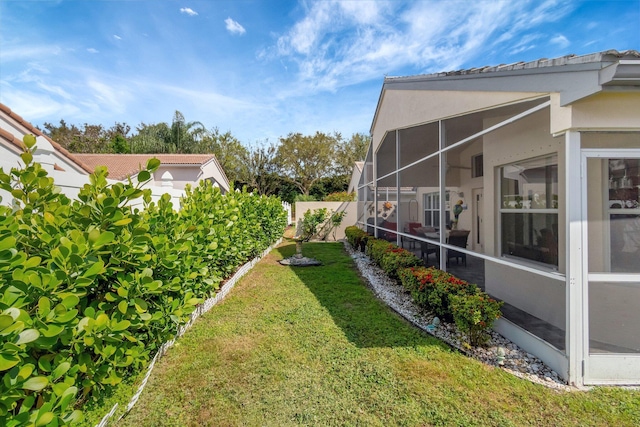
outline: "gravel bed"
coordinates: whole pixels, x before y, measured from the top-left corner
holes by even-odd
[[[430,330],[426,327],[432,324],[434,315],[419,308],[414,304],[410,294],[406,292],[402,285],[391,279],[363,253],[355,250],[345,240],[345,248],[377,297],[414,325],[433,335],[469,356],[489,365],[498,367],[518,377],[558,390],[575,390],[576,388],[568,386],[556,373],[535,356],[521,349],[516,345],[495,331],[491,331],[491,338],[485,347],[472,347],[464,346],[455,324],[443,322],[434,330]],[[497,361],[497,354],[499,347],[504,350],[505,355],[503,364],[499,365]]]

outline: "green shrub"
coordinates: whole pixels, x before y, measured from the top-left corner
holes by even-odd
[[[354,201],[355,199],[355,192],[351,192],[351,193],[344,191],[340,192],[337,192],[331,193],[324,197],[322,201],[333,202],[347,202]]]
[[[380,266],[384,253],[389,249],[396,246],[391,243],[387,241],[380,239],[372,238],[368,238],[366,245],[366,253],[373,262]]]
[[[489,333],[495,320],[501,316],[500,308],[504,303],[491,298],[483,292],[472,295],[452,295],[450,298],[450,305],[455,323],[459,330],[465,334],[469,345],[475,346],[485,344],[490,337]]]
[[[380,262],[380,266],[391,279],[399,279],[398,272],[401,269],[409,267],[415,267],[423,265],[423,261],[411,252],[393,245],[385,251]]]
[[[363,242],[366,245],[368,234],[363,230],[356,226],[350,226],[345,228],[345,235],[347,240],[352,247],[357,250],[362,250],[362,246]]]
[[[150,199],[150,190],[140,189],[160,163],[153,158],[138,175],[138,183],[119,183],[107,185],[107,168],[97,168],[74,201],[59,193],[45,170],[31,159],[36,137],[28,136],[23,139],[27,148],[21,156],[25,166],[6,173],[0,169],[0,187],[14,197],[14,207],[0,206],[0,334],[3,338],[0,349],[0,425],[65,425],[81,421],[81,404],[109,392],[126,376],[143,368],[161,344],[174,336],[178,327],[186,322],[198,303],[215,294],[221,282],[239,266],[281,236],[286,224],[286,215],[277,199],[253,196],[245,191],[223,195],[207,181],[186,192],[180,212],[174,211],[167,194],[154,204]],[[131,209],[128,204],[143,197],[145,210]]]

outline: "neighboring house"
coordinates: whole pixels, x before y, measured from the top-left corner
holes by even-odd
[[[121,181],[134,176],[144,167],[149,159],[154,158],[160,159],[161,165],[153,175],[149,186],[159,186],[183,190],[186,184],[197,185],[200,180],[210,180],[214,186],[218,186],[224,194],[230,190],[230,184],[228,178],[213,154],[74,154],[80,159],[93,168],[100,166],[107,166],[109,173],[109,178]]]
[[[386,202],[395,209],[395,242],[401,244],[417,240],[422,246],[435,245],[436,251],[426,251],[425,260],[481,286],[486,292],[504,301],[503,316],[494,328],[520,346],[540,358],[571,384],[640,384],[640,198],[640,52],[611,50],[582,56],[571,56],[498,66],[406,77],[385,78],[371,129],[372,142],[361,179],[358,185],[358,225],[373,228],[378,235],[389,234],[377,207]],[[468,230],[467,246],[449,242],[444,225],[450,225],[458,213],[457,229]],[[420,224],[428,230],[405,227],[413,220],[417,203]],[[417,189],[413,200],[407,200],[400,192],[405,186]],[[448,264],[448,255],[461,254]],[[379,189],[396,189],[390,194]]]
[[[22,163],[20,155],[23,151],[22,138],[27,134],[32,134],[36,136],[36,150],[34,154],[34,160],[42,165],[53,178],[64,194],[70,197],[76,197],[79,187],[88,181],[88,175],[92,172],[91,168],[74,155],[52,140],[5,105],[0,103],[0,165],[6,172]],[[4,194],[2,203],[9,203],[11,198]]]
[[[347,193],[357,192],[358,183],[359,183],[363,172],[364,164],[366,164],[362,161],[356,161],[353,168],[350,183],[349,182]]]
[[[60,188],[62,193],[71,198],[76,198],[81,187],[89,182],[89,175],[94,171],[95,166],[81,159],[81,155],[71,153],[43,133],[5,105],[0,103],[0,167],[8,172],[12,168],[23,164],[20,155],[23,151],[22,137],[27,134],[32,134],[36,136],[36,149],[34,153],[34,161],[40,163],[43,167],[54,180],[56,186]],[[184,194],[182,190],[163,187],[159,185],[150,187],[152,191],[152,199],[157,200],[165,193],[169,193],[172,197],[172,201],[175,208],[179,208],[179,198]],[[224,176],[219,176],[217,166],[207,166],[216,170],[211,172],[206,169],[206,175],[218,178],[223,182],[228,182]],[[12,198],[9,193],[0,191],[1,203],[6,204],[11,204]],[[136,206],[142,203],[141,199],[133,202],[131,206]],[[152,155],[146,155],[147,159]],[[108,180],[112,183],[117,181]]]

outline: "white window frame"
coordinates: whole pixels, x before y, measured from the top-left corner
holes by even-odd
[[[554,214],[558,219],[555,224],[559,224],[559,206],[560,200],[557,201],[555,207],[547,208],[533,208],[525,203],[522,208],[508,208],[504,207],[503,202],[502,180],[504,167],[530,162],[538,160],[549,159],[556,161],[548,165],[555,165],[559,168],[559,162],[558,153],[550,153],[546,155],[523,159],[498,167],[498,209],[499,223],[497,239],[499,246],[499,253],[501,257],[521,264],[535,266],[535,268],[540,268],[554,272],[558,271],[560,263],[560,254],[558,250],[558,257],[556,265],[547,263],[524,257],[505,253],[505,248],[503,248],[503,213],[528,214],[538,213],[539,214]],[[559,192],[559,170],[558,171],[556,185]]]

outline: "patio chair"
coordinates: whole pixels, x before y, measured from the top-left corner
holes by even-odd
[[[470,234],[470,230],[450,230],[447,242],[451,245],[463,248],[466,248],[467,244],[468,235]],[[466,268],[466,253],[461,252],[454,250],[449,249],[447,252],[447,266],[450,259],[455,258],[456,260],[456,264],[459,264],[459,261],[463,261]]]
[[[421,248],[421,258],[427,261],[428,261],[429,255],[432,254],[432,253],[436,255],[436,260],[439,261],[439,250],[438,246],[431,244],[427,242],[420,242]]]

